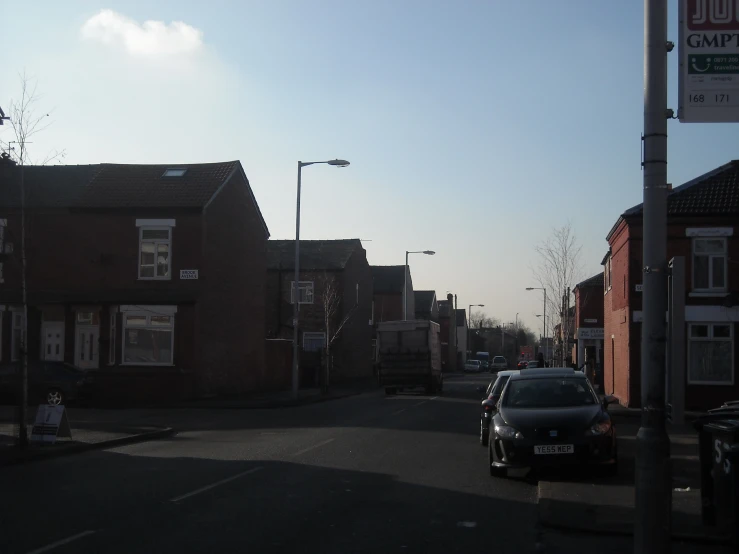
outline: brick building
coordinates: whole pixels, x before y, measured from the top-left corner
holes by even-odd
[[[421,320],[430,320],[438,323],[439,319],[439,309],[435,291],[431,290],[423,290],[421,291],[414,291],[415,313],[415,318]]]
[[[19,361],[23,323],[21,280],[21,175],[25,185],[28,310],[28,360],[62,361],[92,372],[97,400],[130,403],[160,401],[223,392],[235,393],[260,388],[264,369],[264,327],[265,245],[269,234],[241,164],[237,161],[204,164],[148,165],[28,166],[21,168],[5,160],[0,170],[0,249],[3,253],[0,286],[0,358],[3,364]]]
[[[577,284],[574,289],[575,302],[574,329],[575,345],[573,355],[573,361],[579,368],[588,361],[592,360],[596,371],[596,382],[602,386],[602,362],[604,358],[603,348],[604,332],[603,271]]]
[[[299,327],[299,339],[302,353],[322,352],[328,344],[331,357],[331,383],[372,376],[372,305],[373,291],[372,274],[360,239],[342,240],[300,240]],[[293,338],[294,268],[295,240],[273,240],[267,242],[267,263],[268,273],[266,302],[267,306],[266,331],[268,339]],[[305,369],[318,358],[305,355],[300,365]]]
[[[686,271],[684,348],[682,352],[686,363],[685,407],[689,409],[702,409],[714,407],[725,401],[739,398],[739,385],[736,378],[737,348],[736,334],[739,314],[739,239],[736,235],[739,222],[739,161],[733,161],[670,191],[668,200],[667,258],[684,257]],[[615,394],[625,406],[639,406],[641,393],[641,295],[642,273],[642,206],[638,205],[622,214],[607,236],[610,248],[604,259],[604,381],[606,392]]]
[[[403,291],[405,286],[407,298],[407,314],[409,319],[413,318],[415,313],[415,298],[409,266],[399,265],[401,266],[371,266],[373,282],[373,318],[376,323],[386,321],[397,321],[403,319]]]

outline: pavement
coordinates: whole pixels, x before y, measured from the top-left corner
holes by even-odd
[[[108,427],[129,425],[175,428],[176,435],[132,444],[112,446],[28,464],[4,467],[0,474],[0,487],[5,501],[0,504],[0,550],[3,554],[171,552],[207,552],[402,553],[444,553],[489,550],[505,553],[552,552],[582,552],[597,549],[602,554],[631,550],[632,538],[555,528],[541,524],[540,477],[522,474],[503,479],[488,476],[486,451],[479,446],[479,394],[475,389],[490,380],[490,375],[466,375],[447,378],[442,396],[407,393],[389,397],[376,389],[332,400],[276,409],[203,409],[69,410],[73,430],[105,423]],[[677,540],[672,552],[725,553],[724,547]],[[611,486],[594,480],[593,487]]]

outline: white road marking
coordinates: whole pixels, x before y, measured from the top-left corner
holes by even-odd
[[[32,551],[31,551],[26,554],[40,554],[54,549],[58,547],[72,542],[79,539],[90,535],[95,533],[95,531],[88,530],[55,542],[48,545]]]
[[[407,410],[407,408],[403,408],[403,409],[398,410],[392,413],[391,415],[397,415]]]
[[[473,521],[461,521],[457,523],[458,528],[459,527],[468,528],[475,528],[477,525],[477,523]]]
[[[211,484],[186,494],[174,498],[169,501],[172,502],[178,502],[185,499],[209,490],[221,485],[227,483],[244,476],[250,474],[254,473],[263,469],[263,467],[259,466],[233,476]]]
[[[306,453],[310,451],[325,445],[335,440],[331,438],[315,444],[309,447],[303,449],[293,454],[293,457],[296,457]]]

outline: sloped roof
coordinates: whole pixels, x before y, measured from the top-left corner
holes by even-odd
[[[692,180],[672,190],[668,195],[668,215],[687,215],[692,216],[715,215],[732,215],[739,214],[739,160],[734,160],[726,164]],[[640,204],[626,211],[623,215],[638,215],[642,213],[644,204]]]
[[[371,266],[374,288],[374,293],[387,294],[402,294],[403,290],[405,274],[404,276],[405,265],[398,265],[396,266]]]
[[[148,207],[204,207],[233,173],[242,167],[238,161],[195,164],[114,164],[42,166],[25,166],[23,173],[29,207],[105,208]],[[5,166],[0,169],[0,207],[15,207],[20,205],[20,180],[21,168],[17,166]],[[186,170],[183,176],[176,177],[164,177],[165,170],[174,168]]]
[[[417,313],[430,314],[432,310],[433,306],[433,302],[436,296],[435,291],[431,290],[421,290],[417,291],[414,291],[414,296],[416,311]]]
[[[739,160],[734,160],[681,185],[668,193],[667,204],[667,210],[668,216],[716,216],[739,215]],[[606,238],[609,240],[617,228],[620,222],[629,217],[641,217],[643,213],[643,204],[639,204],[627,210],[620,216],[609,232]]]
[[[300,269],[305,271],[326,270],[342,270],[350,258],[356,250],[363,248],[360,239],[342,239],[338,240],[300,240]],[[295,254],[295,240],[269,240],[267,244],[267,269],[294,270]]]
[[[601,272],[577,284],[574,288],[594,287],[598,287],[602,288],[604,285],[604,274],[605,273]]]

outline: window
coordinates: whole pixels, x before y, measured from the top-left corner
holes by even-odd
[[[688,380],[689,384],[734,385],[733,362],[733,323],[727,323],[713,324],[705,323],[689,325]]]
[[[109,347],[109,359],[108,361],[109,365],[115,365],[116,361],[116,313],[114,312],[110,314],[110,324]]]
[[[303,350],[313,352],[320,351],[324,348],[325,344],[325,333],[309,332],[305,332],[303,336]]]
[[[725,238],[694,238],[693,243],[693,289],[705,291],[725,291],[727,278],[727,244]]]
[[[24,319],[22,311],[12,311],[11,314],[12,319],[11,356],[11,361],[19,361],[22,352],[23,340],[24,324],[23,326]]]
[[[77,312],[76,316],[76,320],[77,324],[84,325],[93,325],[93,312]]]
[[[159,314],[153,309],[150,311],[134,313],[128,312],[122,314],[123,324],[122,363],[130,365],[173,365],[174,314]]]
[[[139,279],[170,279],[170,271],[171,259],[170,255],[171,239],[171,227],[140,227],[140,246]]]
[[[314,292],[314,283],[311,281],[299,281],[299,304],[313,304]],[[291,280],[291,303],[295,303],[295,282]]]
[[[186,168],[170,168],[166,169],[162,176],[165,177],[180,177],[184,176],[187,170]]]

